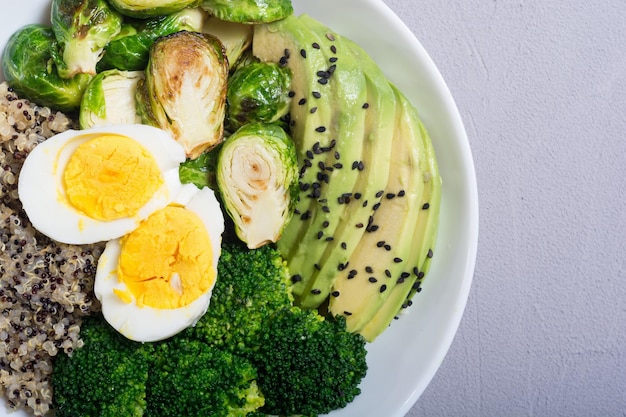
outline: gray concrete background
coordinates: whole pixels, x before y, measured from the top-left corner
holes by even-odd
[[[438,66],[452,92],[466,126],[476,165],[480,203],[480,234],[475,277],[463,320],[450,350],[436,376],[407,416],[534,416],[626,416],[626,287],[625,282],[626,180],[626,3],[622,0],[585,1],[531,0],[441,0],[437,1],[385,0],[417,36]]]

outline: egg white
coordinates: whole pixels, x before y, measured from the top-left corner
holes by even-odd
[[[18,185],[18,195],[29,219],[34,227],[42,233],[59,242],[71,244],[86,244],[117,238],[135,229],[139,222],[157,210],[169,204],[177,195],[181,188],[179,176],[179,164],[186,159],[184,148],[163,130],[146,125],[135,124],[99,127],[82,130],[69,130],[56,135],[36,146],[26,159],[20,173]],[[101,134],[116,134],[128,136],[138,142],[152,154],[160,170],[164,180],[162,185],[153,196],[139,211],[135,216],[108,221],[93,219],[71,205],[67,199],[63,181],[63,175],[70,157],[79,145]]]
[[[120,239],[115,239],[108,242],[105,249],[98,262],[94,290],[96,298],[101,302],[103,315],[106,321],[120,333],[129,339],[142,342],[150,342],[166,339],[195,324],[208,308],[214,284],[198,298],[187,306],[173,309],[161,309],[148,306],[138,306],[134,297],[130,303],[124,302],[114,292],[114,288],[130,294],[125,283],[120,282],[116,273],[121,250]],[[182,204],[199,216],[208,231],[212,246],[213,254],[213,262],[212,267],[217,279],[217,265],[221,250],[221,236],[224,230],[224,219],[218,202],[212,190],[205,188],[198,190],[194,186],[186,184],[181,195],[185,201],[177,201],[178,204]]]

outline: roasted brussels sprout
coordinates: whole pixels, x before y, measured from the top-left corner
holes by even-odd
[[[200,0],[108,0],[112,6],[124,15],[137,18],[149,18],[168,14],[179,11],[185,8],[198,6],[197,5]]]
[[[298,170],[295,144],[282,128],[273,124],[251,123],[240,128],[222,144],[217,165],[217,182],[225,208],[234,223],[237,235],[251,250],[279,239],[285,226],[292,217],[298,193]]]
[[[51,22],[55,37],[60,46],[60,55],[56,62],[59,73],[63,78],[70,78],[79,73],[96,74],[96,65],[101,58],[105,45],[121,31],[123,16],[110,7],[106,0],[52,0],[51,11]]]
[[[99,71],[109,69],[132,70],[144,70],[148,61],[150,47],[157,38],[183,30],[192,31],[198,31],[202,29],[205,16],[204,12],[198,8],[188,8],[171,14],[148,19],[128,19],[128,23],[124,24],[121,32],[104,48],[104,54],[97,67]]]
[[[244,51],[246,51],[251,46],[253,33],[253,26],[246,24],[226,21],[210,16],[205,22],[202,31],[213,35],[220,39],[226,50],[228,60],[231,66],[237,61]]]
[[[101,72],[94,77],[87,87],[83,95],[80,108],[79,121],[81,130],[95,126],[110,124],[132,124],[141,123],[141,118],[137,115],[135,101],[136,90],[138,82],[144,78],[144,73],[140,71],[122,71],[114,69]]]
[[[200,6],[218,18],[227,21],[245,23],[267,23],[285,18],[293,13],[293,8],[291,0],[277,0],[273,1],[261,0],[201,0]]]
[[[65,112],[70,112],[78,109],[83,92],[93,76],[86,74],[79,74],[69,79],[61,78],[53,61],[52,52],[56,45],[54,34],[49,26],[34,24],[23,27],[15,32],[10,38],[4,50],[2,61],[4,76],[9,85],[21,96],[41,105]]]
[[[272,62],[252,62],[236,68],[229,78],[227,95],[228,111],[228,123],[230,128],[237,128],[251,122],[260,122],[269,123],[277,121],[289,112],[291,73],[289,69]]]
[[[212,35],[193,32],[182,31],[158,39],[151,48],[149,60],[146,70],[145,91],[139,91],[137,96],[142,102],[139,111],[145,123],[154,124],[170,133],[185,149],[188,157],[193,159],[206,150],[218,145],[223,139],[228,71],[228,63],[223,46],[219,40]]]

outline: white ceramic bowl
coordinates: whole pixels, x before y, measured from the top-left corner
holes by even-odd
[[[473,276],[478,234],[478,212],[477,189],[472,157],[464,127],[456,106],[441,75],[423,47],[401,20],[380,0],[292,0],[297,13],[307,13],[344,35],[356,41],[375,58],[387,75],[409,98],[417,108],[433,140],[443,181],[442,204],[439,236],[431,269],[423,285],[423,291],[415,297],[413,306],[368,348],[369,372],[362,384],[362,394],[346,408],[332,412],[331,417],[401,417],[406,414],[422,393],[436,372],[448,350],[463,314]],[[0,15],[0,49],[12,33],[24,24],[48,21],[49,0],[6,1]],[[0,401],[0,415],[5,415],[4,403]],[[16,417],[28,415],[20,412],[11,414]]]

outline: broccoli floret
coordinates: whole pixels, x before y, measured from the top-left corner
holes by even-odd
[[[293,301],[290,290],[289,274],[284,261],[277,249],[270,245],[265,245],[252,251],[240,242],[224,242],[218,265],[218,277],[213,291],[210,305],[206,313],[195,326],[187,330],[187,334],[205,342],[233,352],[242,352],[248,344],[252,343],[255,334],[275,311],[292,305]]]
[[[125,338],[113,329],[98,315],[84,319],[81,328],[81,336],[85,346],[75,350],[71,355],[60,354],[55,359],[52,377],[54,405],[57,417],[95,416],[104,417],[117,417],[121,416],[136,417],[142,416],[146,406],[145,390],[152,349],[152,345],[137,343]]]
[[[198,341],[175,338],[160,344],[155,348],[155,361],[148,380],[147,389],[148,407],[145,416],[160,417],[200,416],[213,417],[242,417],[262,406],[264,401],[255,382],[256,370],[247,360]]]
[[[360,393],[359,385],[367,370],[365,340],[358,334],[350,333],[345,330],[345,318],[341,317],[325,319],[314,310],[304,310],[294,307],[283,309],[275,313],[258,334],[255,346],[251,347],[249,357],[257,369],[257,382],[265,397],[265,405],[260,411],[274,415],[287,415],[298,414],[306,416],[314,416],[344,407]]]

